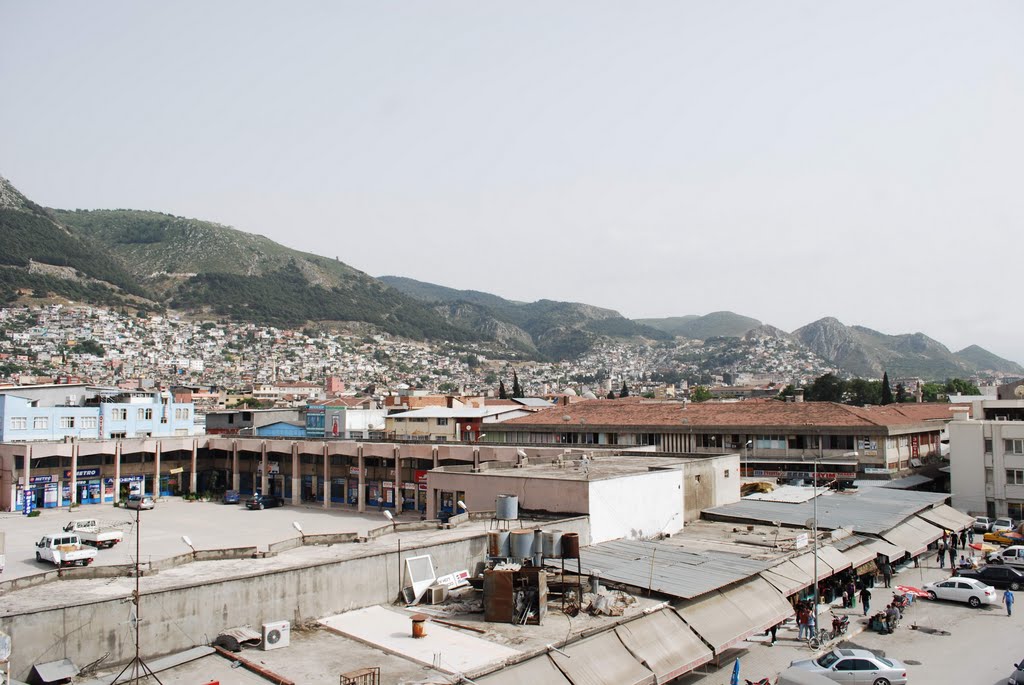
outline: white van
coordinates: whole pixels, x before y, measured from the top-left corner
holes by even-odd
[[[990,563],[1003,564],[1020,568],[1024,568],[1024,545],[1014,545],[988,555],[987,559]]]

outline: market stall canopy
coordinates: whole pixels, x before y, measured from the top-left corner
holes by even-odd
[[[657,683],[664,683],[678,677],[711,660],[714,654],[672,609],[664,609],[619,626],[614,630],[626,648],[640,661],[657,676]]]
[[[562,648],[563,655],[557,652],[550,653],[550,657],[557,666],[573,685],[653,685],[655,681],[655,674],[642,665],[626,648],[614,631],[609,631]]]
[[[958,532],[972,527],[974,523],[974,517],[968,515],[958,511],[947,505],[943,504],[933,508],[924,510],[918,513],[919,517],[935,525],[950,531]]]

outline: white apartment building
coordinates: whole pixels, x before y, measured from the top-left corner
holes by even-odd
[[[978,515],[999,516],[1010,516],[1018,520],[1024,519],[1024,399],[1018,400],[981,400],[972,402],[971,416],[977,417],[968,420],[966,412],[954,412],[955,419],[948,425],[950,455],[952,506],[958,510]]]

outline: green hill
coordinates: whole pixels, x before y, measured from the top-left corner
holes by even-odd
[[[751,330],[761,326],[761,322],[755,319],[726,311],[720,311],[701,316],[694,315],[659,319],[641,319],[637,322],[659,329],[672,335],[701,340],[724,337],[741,337]]]

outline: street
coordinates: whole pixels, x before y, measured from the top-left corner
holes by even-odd
[[[932,683],[939,685],[1005,685],[1015,663],[1024,658],[1024,618],[1019,607],[1010,618],[1002,605],[973,609],[965,604],[918,599],[906,610],[900,627],[891,635],[882,635],[867,629],[860,605],[855,609],[835,609],[836,613],[851,614],[850,638],[838,642],[836,646],[869,649],[904,662],[908,665],[908,681],[913,685]],[[816,654],[803,643],[796,641],[796,626],[789,622],[778,633],[778,641],[774,647],[769,646],[767,636],[754,635],[738,655],[741,663],[741,685],[744,678],[754,680],[767,676],[773,678],[794,660],[811,658]],[[940,571],[934,561],[934,554],[927,554],[921,568],[908,568],[894,576],[893,587],[900,584],[918,586],[949,577],[948,569]],[[727,657],[720,668],[707,667],[708,673],[693,673],[675,681],[685,685],[728,685],[735,660]],[[880,586],[872,590],[871,613],[885,608],[893,592]],[[828,612],[823,612],[822,625],[828,625]],[[1024,592],[1017,592],[1017,599],[1024,599]]]

